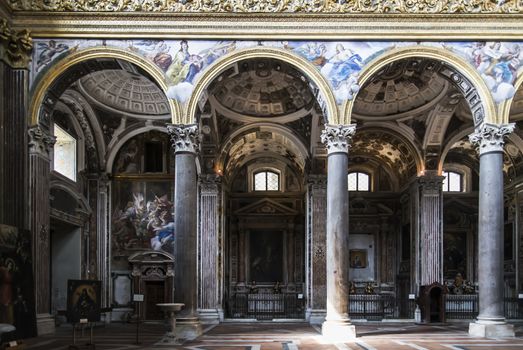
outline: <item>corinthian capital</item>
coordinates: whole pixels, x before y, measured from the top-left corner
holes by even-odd
[[[27,68],[30,60],[33,47],[33,43],[28,31],[27,30],[15,31],[10,28],[6,19],[0,18],[0,60],[3,60],[14,68]]]
[[[472,144],[477,148],[480,155],[484,153],[493,152],[502,152],[504,144],[504,138],[514,131],[514,123],[506,124],[501,124],[501,125],[485,123],[480,127],[482,128],[476,130],[473,134],[469,135],[469,139]]]
[[[356,127],[355,123],[350,125],[326,125],[321,135],[321,141],[325,144],[327,148],[328,154],[340,152],[348,153],[348,151],[351,146],[352,138],[355,132]]]
[[[172,146],[174,148],[174,152],[177,153],[182,152],[197,153],[199,149],[199,143],[200,143],[198,126],[195,124],[187,124],[189,125],[179,124],[180,125],[168,124],[167,128],[171,138]]]
[[[56,141],[56,137],[50,135],[39,126],[32,127],[28,130],[29,138],[29,148],[30,154],[37,154],[49,159],[49,153],[53,146]]]

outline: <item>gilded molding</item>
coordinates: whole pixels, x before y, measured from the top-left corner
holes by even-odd
[[[321,135],[321,141],[326,145],[328,154],[338,153],[342,152],[344,153],[348,153],[348,151],[351,146],[352,139],[356,131],[356,127],[355,123],[350,125],[326,125]]]
[[[335,13],[358,14],[501,14],[523,13],[523,4],[517,0],[498,1],[490,0],[390,0],[380,1],[358,0],[279,0],[226,0],[222,1],[204,0],[102,0],[98,1],[88,0],[56,0],[52,1],[44,0],[8,0],[9,5],[13,11],[83,12],[157,12],[180,13]]]
[[[11,29],[6,19],[0,17],[0,60],[2,60],[14,68],[27,68],[31,59],[31,54],[33,47],[33,43],[28,30],[14,31],[16,30]]]
[[[171,138],[172,146],[174,149],[174,153],[192,153],[196,154],[199,150],[200,138],[198,127],[196,124],[190,124],[186,125],[180,124],[168,124],[167,129],[169,133]]]
[[[49,154],[53,147],[56,141],[55,137],[50,135],[38,125],[28,129],[29,139],[29,148],[30,154],[34,154],[42,156],[45,158],[49,159]]]
[[[491,152],[503,152],[503,148],[505,141],[503,139],[513,132],[515,125],[514,123],[504,124],[499,125],[486,123],[473,133],[474,134],[469,135],[469,141],[477,148],[480,155]]]

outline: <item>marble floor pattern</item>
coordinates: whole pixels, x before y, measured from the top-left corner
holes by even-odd
[[[306,323],[225,323],[205,329],[205,334],[197,339],[179,346],[169,346],[158,344],[165,329],[162,324],[142,324],[140,331],[140,344],[136,345],[135,324],[111,324],[94,329],[94,341],[97,350],[154,349],[221,350],[273,350],[277,349],[288,350],[300,349],[307,350],[325,349],[342,350],[350,349],[367,350],[407,350],[411,349],[422,350],[485,350],[490,349],[523,350],[523,324],[516,324],[516,339],[489,339],[469,337],[467,333],[468,324],[451,324],[444,326],[420,326],[409,323],[387,324],[380,323],[356,324],[358,337],[355,341],[342,344],[331,344],[319,335],[319,328],[313,327]],[[68,327],[59,327],[56,334],[52,336],[43,336],[26,340],[26,349],[39,350],[67,350],[72,342],[72,329]],[[90,349],[85,345],[90,332],[86,331],[83,338],[78,339],[79,349]]]

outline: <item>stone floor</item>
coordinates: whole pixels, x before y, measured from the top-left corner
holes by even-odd
[[[143,324],[140,330],[140,345],[136,345],[136,326],[131,324],[113,324],[94,328],[94,341],[97,350],[151,349],[226,350],[268,350],[279,349],[288,350],[299,349],[310,350],[331,349],[404,350],[411,349],[422,350],[426,349],[443,350],[483,350],[492,349],[523,350],[523,324],[516,325],[517,338],[513,339],[494,339],[472,338],[467,335],[468,324],[452,324],[445,326],[420,326],[407,323],[390,324],[390,323],[357,324],[356,328],[358,337],[355,341],[343,344],[332,344],[320,336],[319,329],[312,327],[306,323],[263,323],[224,323],[214,327],[207,328],[205,334],[196,340],[180,346],[168,346],[157,344],[163,335],[164,326],[160,324]],[[27,349],[42,350],[46,349],[59,350],[68,349],[72,341],[72,327],[60,327],[55,335],[35,338],[26,340]],[[84,337],[77,341],[80,349],[89,349],[85,346],[89,332],[85,330]]]

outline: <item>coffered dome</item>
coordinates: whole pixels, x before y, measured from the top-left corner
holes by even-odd
[[[80,89],[89,99],[100,107],[104,108],[112,112],[122,113],[139,118],[146,118],[161,119],[170,117],[170,108],[166,97],[163,91],[155,84],[145,76],[123,70],[101,70],[90,74],[80,79],[79,84]]]
[[[311,106],[314,101],[314,97],[308,85],[307,79],[299,72],[287,64],[276,60],[264,59],[257,59],[240,62],[232,68],[226,71],[209,87],[217,102],[226,108],[240,114],[256,117],[276,117],[290,114]]]
[[[375,78],[363,86],[362,90],[358,94],[354,106],[354,112],[361,117],[374,117],[393,116],[418,109],[419,112],[430,107],[441,99],[447,91],[449,83],[437,73],[433,62],[429,60],[415,59],[397,61],[387,66],[376,74]]]

